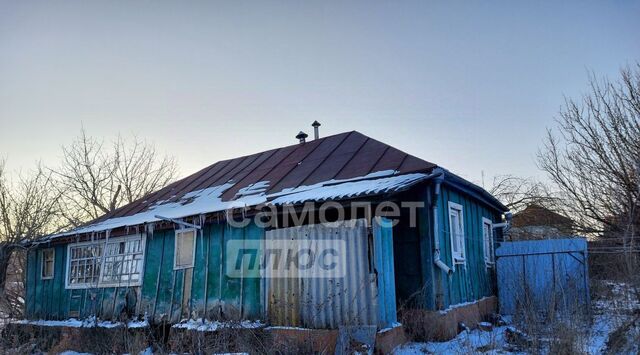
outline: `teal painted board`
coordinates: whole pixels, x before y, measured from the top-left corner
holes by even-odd
[[[208,227],[205,227],[198,231],[196,241],[196,250],[194,264],[193,275],[190,294],[191,298],[189,303],[190,307],[188,314],[195,314],[197,318],[204,318],[205,291],[206,285],[207,261],[208,244],[209,232]]]
[[[64,314],[62,312],[62,302],[61,300],[63,296],[62,291],[63,293],[64,286],[63,282],[65,273],[64,270],[64,265],[62,252],[63,246],[56,246],[54,254],[54,276],[52,282],[53,289],[50,297],[52,301],[51,314],[53,319],[60,319],[64,318]]]
[[[116,296],[116,288],[106,288],[102,290],[101,302],[101,317],[105,319],[112,319],[115,317],[114,310],[114,303]]]
[[[390,220],[385,218],[375,218],[373,225],[374,248],[375,260],[375,267],[378,280],[377,285],[377,299],[378,305],[377,324],[380,329],[392,326],[397,320],[395,285],[395,276],[393,260],[393,245],[392,224]]]
[[[169,321],[170,319],[171,305],[174,285],[173,270],[175,242],[175,233],[172,229],[168,231],[163,231],[164,237],[164,246],[163,251],[164,255],[161,266],[159,286],[157,291],[156,298],[157,298],[155,306],[154,319],[156,322],[160,322],[164,320]]]
[[[143,314],[146,314],[153,319],[157,296],[159,277],[164,255],[164,232],[160,231],[156,231],[151,235],[146,238],[146,249],[143,282],[141,290],[141,304],[140,309]]]
[[[45,313],[45,309],[43,308],[44,304],[44,283],[41,277],[40,273],[41,267],[41,263],[40,250],[38,250],[36,254],[35,271],[36,277],[35,298],[35,302],[34,311],[36,318],[44,318]]]
[[[260,270],[257,268],[250,269],[249,265],[245,265],[244,273],[245,277],[243,284],[243,297],[243,318],[254,319],[259,319],[261,315],[261,294],[260,289],[261,285],[260,274]],[[246,241],[259,241],[264,239],[264,229],[260,228],[254,224],[251,224],[246,227],[244,236]]]
[[[25,293],[25,313],[28,318],[35,318],[35,296],[36,276],[35,272],[36,272],[35,266],[36,262],[35,260],[36,256],[36,250],[31,249],[27,253],[27,262],[25,284],[26,282]]]
[[[222,286],[221,282],[222,272],[222,257],[225,234],[224,236],[225,229],[223,224],[210,224],[208,236],[209,236],[208,244],[209,260],[207,274],[207,291],[205,296],[206,310],[207,317],[211,319],[212,318],[220,316],[220,307],[222,300]]]
[[[176,323],[181,321],[182,315],[182,303],[183,289],[185,274],[185,270],[183,269],[173,271],[173,283],[171,301],[171,306],[170,319],[172,323]]]
[[[222,316],[225,318],[236,319],[242,316],[242,298],[243,278],[229,277],[226,268],[227,263],[223,261],[222,292]],[[226,252],[226,244],[233,241],[243,241],[245,229],[233,228],[227,225],[225,228],[225,239],[223,249],[224,247]],[[224,260],[225,259],[232,256],[230,255],[223,255]]]

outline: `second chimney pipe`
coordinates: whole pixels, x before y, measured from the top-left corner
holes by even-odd
[[[314,139],[319,139],[319,128],[321,125],[317,120],[312,123],[312,127],[314,128]]]

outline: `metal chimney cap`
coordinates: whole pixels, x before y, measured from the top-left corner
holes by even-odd
[[[317,127],[321,126],[321,124],[316,120],[312,123],[312,127],[316,128]]]
[[[301,143],[305,143],[306,139],[308,136],[307,134],[302,131],[300,131],[296,137],[299,141]]]

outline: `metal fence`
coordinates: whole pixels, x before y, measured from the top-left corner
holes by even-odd
[[[523,309],[541,312],[588,312],[590,303],[587,258],[587,244],[585,238],[573,238],[569,239],[561,239],[503,242],[496,251],[499,304],[501,315],[513,315]]]

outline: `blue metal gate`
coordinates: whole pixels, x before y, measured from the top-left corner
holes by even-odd
[[[539,312],[556,311],[570,312],[581,311],[588,311],[590,302],[587,262],[587,245],[585,237],[566,239],[538,240],[511,242],[503,242],[496,251],[496,258],[500,312],[504,315],[512,315],[519,311],[522,306]]]

